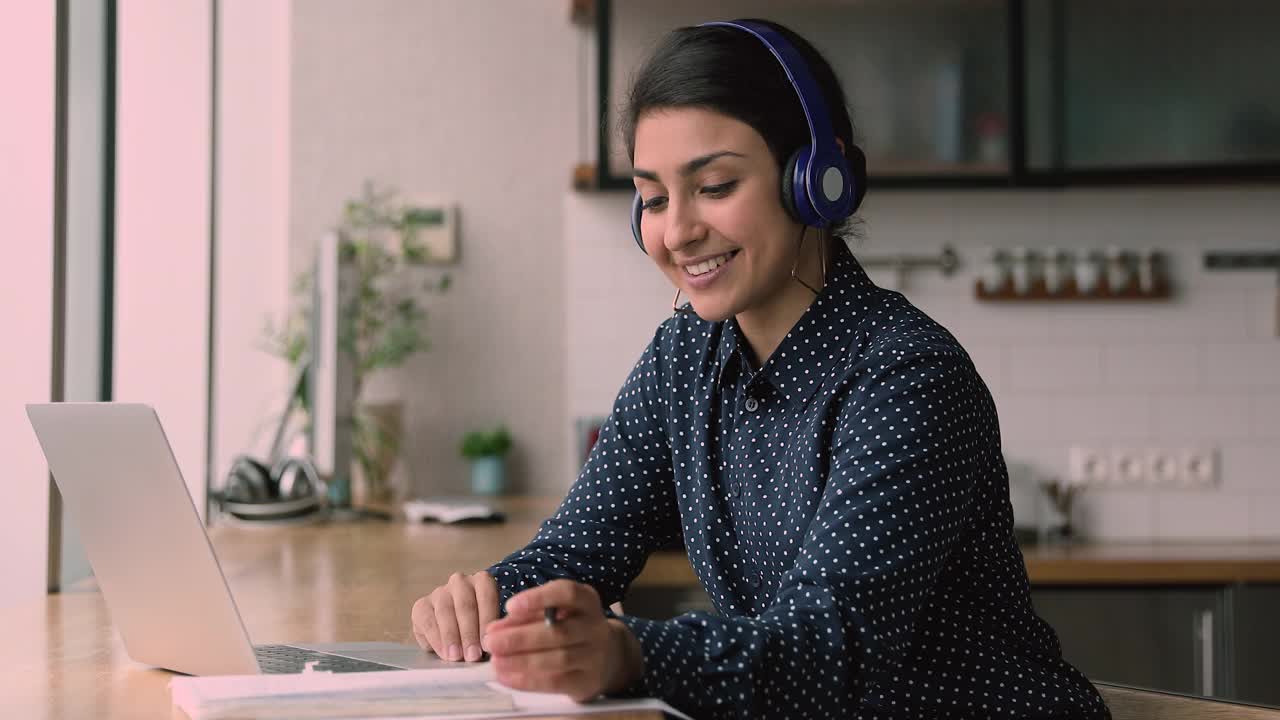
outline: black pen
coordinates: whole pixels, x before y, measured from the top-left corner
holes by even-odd
[[[544,621],[547,626],[551,626],[556,623],[557,607],[548,607],[544,609]]]

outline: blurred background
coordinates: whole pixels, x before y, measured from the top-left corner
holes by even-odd
[[[156,406],[199,512],[209,520],[237,455],[266,455],[291,398],[297,399],[282,442],[305,454],[319,399],[306,362],[347,342],[359,351],[342,393],[373,435],[354,440],[350,491],[355,503],[387,504],[440,495],[563,495],[620,385],[670,307],[670,287],[629,238],[630,171],[616,127],[629,76],[663,31],[706,20],[757,15],[785,23],[813,41],[841,75],[871,174],[863,237],[851,246],[876,281],[901,292],[957,335],[996,398],[1020,536],[1030,542],[1148,543],[1269,554],[1273,574],[1246,584],[1195,579],[1162,596],[1164,579],[1116,591],[1082,587],[1038,599],[1068,627],[1080,606],[1138,620],[1158,614],[1177,637],[1153,628],[1131,654],[1109,653],[1126,667],[1148,667],[1156,653],[1188,655],[1164,686],[1212,695],[1252,685],[1221,658],[1245,652],[1232,627],[1275,631],[1280,533],[1280,89],[1279,4],[1265,0],[803,0],[799,1],[453,0],[61,0],[10,4],[0,11],[0,212],[9,230],[0,276],[0,423],[8,461],[9,520],[0,525],[0,543],[41,550],[7,561],[0,601],[38,594],[89,574],[20,405],[49,399],[142,401]],[[356,325],[324,324],[322,306],[360,301]],[[505,458],[497,480],[475,474],[476,457]],[[325,257],[336,261],[345,291],[324,285]],[[1280,667],[1276,643],[1259,651],[1254,668]],[[1219,650],[1217,666],[1204,671],[1206,648]]]

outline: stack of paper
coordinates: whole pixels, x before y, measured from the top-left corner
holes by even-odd
[[[491,505],[473,498],[453,497],[434,497],[428,498],[409,500],[403,504],[403,511],[407,519],[411,522],[435,521],[443,523],[454,523],[466,521],[500,521],[504,519],[504,515]]]
[[[336,674],[323,672],[277,675],[178,677],[170,682],[172,703],[193,720],[229,720],[236,718],[275,720],[286,718],[302,720],[391,717],[426,719],[509,718],[550,714],[570,715],[650,709],[689,719],[658,700],[603,700],[581,705],[564,695],[516,692],[494,682],[489,664],[449,669],[440,669]]]

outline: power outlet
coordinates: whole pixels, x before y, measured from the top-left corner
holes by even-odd
[[[1071,483],[1079,485],[1103,485],[1111,482],[1111,458],[1107,452],[1092,448],[1081,446],[1072,446],[1069,451],[1069,475]]]
[[[1100,448],[1077,444],[1069,449],[1069,479],[1072,484],[1099,487],[1148,487],[1154,489],[1206,489],[1216,487],[1220,481],[1220,463],[1218,450],[1210,447],[1122,447]]]
[[[1148,474],[1148,465],[1145,451],[1141,449],[1127,448],[1113,448],[1110,454],[1110,460],[1113,484],[1119,486],[1140,486],[1146,483]]]
[[[1185,448],[1179,453],[1181,481],[1184,486],[1205,488],[1217,486],[1219,479],[1218,459],[1216,450],[1209,448]]]
[[[1178,452],[1165,449],[1149,449],[1146,454],[1147,480],[1148,484],[1156,486],[1177,486],[1183,484],[1183,461]]]

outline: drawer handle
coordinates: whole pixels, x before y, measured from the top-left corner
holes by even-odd
[[[1211,698],[1214,694],[1214,635],[1213,610],[1208,609],[1198,612],[1193,619],[1193,643],[1195,648],[1196,674],[1199,694]]]

